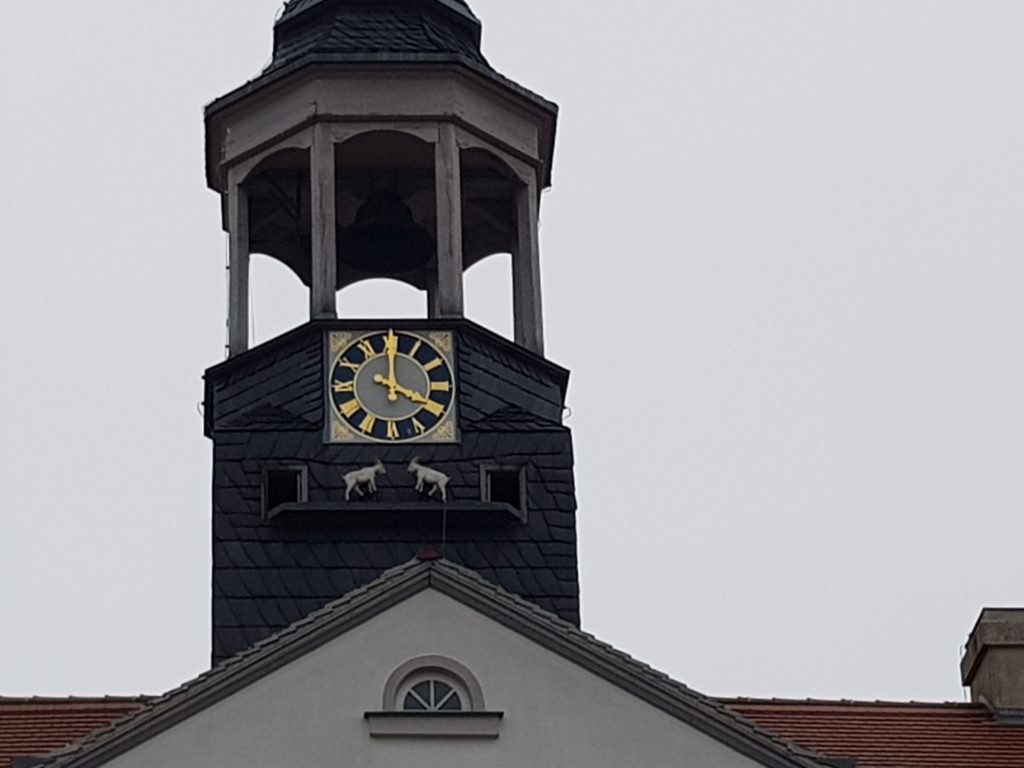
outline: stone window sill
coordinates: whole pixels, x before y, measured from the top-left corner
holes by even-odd
[[[371,736],[376,737],[391,738],[462,738],[497,739],[504,712],[400,712],[400,711],[365,712],[365,718],[368,722]]]

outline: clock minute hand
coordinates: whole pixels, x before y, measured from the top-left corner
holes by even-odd
[[[389,330],[387,337],[385,339],[385,350],[388,360],[388,376],[385,384],[389,387],[389,393],[388,398],[391,403],[397,401],[399,387],[396,376],[395,365],[398,349],[398,339],[393,330]]]

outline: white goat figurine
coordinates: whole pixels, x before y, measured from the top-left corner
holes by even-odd
[[[349,501],[353,489],[360,498],[364,496],[363,486],[370,493],[376,493],[378,489],[376,480],[377,476],[386,474],[386,468],[379,458],[374,465],[350,472],[343,476],[345,484],[345,500]]]
[[[447,501],[446,489],[450,480],[449,476],[437,470],[421,465],[418,458],[413,458],[408,467],[408,471],[416,477],[416,490],[421,493],[425,493],[427,484],[432,487],[427,495],[433,497],[439,490],[442,501]]]

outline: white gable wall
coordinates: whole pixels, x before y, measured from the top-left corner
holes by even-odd
[[[436,591],[426,590],[108,763],[109,768],[455,768],[518,768],[537,766],[592,768],[656,767],[747,768],[758,764],[537,644]],[[382,691],[390,672],[409,659],[432,653],[452,658],[472,669],[482,687],[487,710],[505,712],[498,740],[381,738],[371,737],[363,712],[382,710]]]

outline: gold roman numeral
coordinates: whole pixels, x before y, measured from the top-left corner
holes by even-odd
[[[365,434],[370,434],[376,424],[377,418],[371,414],[367,414],[358,428]]]
[[[343,382],[335,382],[333,385],[333,391],[336,393],[354,393],[354,380],[351,381]]]
[[[374,357],[378,354],[369,339],[364,339],[358,342],[358,347],[367,359]]]
[[[359,371],[360,365],[350,362],[343,359],[338,362],[339,366],[349,369],[355,372]]]
[[[447,381],[441,382],[431,382],[430,386],[430,390],[436,392],[446,392],[446,393],[451,391],[451,383]]]
[[[412,424],[416,433],[419,435],[422,435],[426,433],[426,428],[417,418],[412,418]]]
[[[436,417],[440,417],[444,411],[444,406],[432,400],[428,400],[423,406],[422,408]]]
[[[399,438],[399,433],[398,428],[396,423],[390,420],[387,424],[387,439],[395,440]]]
[[[344,417],[349,418],[359,411],[361,407],[358,401],[354,398],[347,401],[339,406],[339,410]]]
[[[439,358],[435,358],[423,366],[423,370],[426,372],[429,372],[443,365],[443,361]]]
[[[415,357],[418,352],[422,347],[424,343],[420,340],[417,340],[409,354],[410,357]]]

